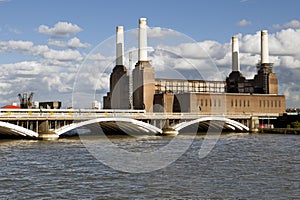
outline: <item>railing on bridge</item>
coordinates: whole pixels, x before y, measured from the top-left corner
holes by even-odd
[[[253,116],[261,117],[266,118],[271,118],[278,117],[278,114],[270,113],[252,113],[248,112],[243,114],[229,113],[224,114],[220,113],[213,114],[208,112],[182,113],[168,113],[164,112],[158,113],[146,113],[145,110],[128,110],[106,109],[97,110],[95,109],[0,109],[0,120],[29,119],[66,119],[70,120],[75,119],[87,119],[109,117],[118,117],[140,119],[195,119],[200,117],[213,116],[220,116],[225,117],[231,119],[249,119]]]
[[[107,117],[116,116],[114,117],[120,116],[124,117],[128,116],[129,117],[138,116],[145,113],[145,111],[143,110],[113,110],[115,109],[107,110],[84,109],[0,109],[0,120],[2,119],[25,118],[48,118],[46,119],[57,118],[70,119],[85,118],[87,119],[92,118]]]

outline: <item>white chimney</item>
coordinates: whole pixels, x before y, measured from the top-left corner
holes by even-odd
[[[140,18],[139,21],[139,43],[138,60],[141,61],[147,61],[147,29],[146,18]]]
[[[124,35],[124,30],[123,26],[117,26],[116,29],[116,65],[124,65]]]
[[[232,71],[240,71],[239,53],[239,47],[238,38],[239,37],[236,36],[232,37]]]
[[[269,63],[269,54],[268,39],[268,31],[266,30],[262,30],[261,33],[261,63],[263,64],[265,63]]]

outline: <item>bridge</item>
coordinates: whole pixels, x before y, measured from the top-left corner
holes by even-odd
[[[159,134],[177,134],[190,127],[195,126],[193,130],[213,128],[213,129],[243,132],[254,131],[258,128],[258,119],[268,119],[277,118],[276,114],[246,113],[239,115],[231,114],[213,115],[209,113],[147,113],[143,110],[106,110],[84,109],[0,109],[0,136],[5,137],[23,137],[40,139],[47,138],[58,138],[66,134],[69,134],[79,129],[84,128],[92,129],[101,127],[104,132],[120,132],[134,134],[141,134],[141,132],[152,135]]]

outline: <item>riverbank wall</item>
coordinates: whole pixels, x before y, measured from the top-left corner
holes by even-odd
[[[300,128],[260,128],[259,131],[259,133],[277,134],[287,134],[300,135]]]

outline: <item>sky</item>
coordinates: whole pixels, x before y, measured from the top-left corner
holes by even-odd
[[[102,102],[102,97],[108,91],[109,75],[114,65],[114,37],[116,26],[123,25],[126,31],[125,38],[125,51],[136,51],[138,19],[145,16],[149,27],[148,34],[149,40],[148,45],[153,51],[148,54],[158,77],[171,69],[181,74],[185,77],[199,79],[191,69],[191,65],[206,79],[210,78],[223,80],[229,75],[231,68],[231,48],[230,43],[231,37],[235,35],[239,36],[241,71],[248,78],[252,78],[256,72],[256,64],[260,58],[259,30],[268,30],[269,34],[270,60],[275,64],[273,69],[279,80],[279,93],[286,95],[287,107],[300,107],[300,87],[298,83],[300,79],[300,17],[299,13],[300,1],[294,0],[281,1],[277,0],[193,0],[179,1],[169,0],[135,1],[112,0],[108,1],[94,0],[0,0],[0,107],[13,102],[18,102],[17,94],[27,92],[35,92],[34,101],[47,101],[58,100],[63,102],[63,107],[72,107],[75,101],[79,106],[89,107],[93,99]],[[207,73],[211,68],[212,74]]]

